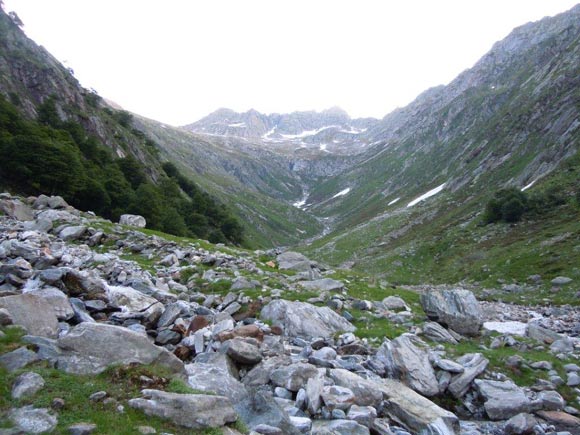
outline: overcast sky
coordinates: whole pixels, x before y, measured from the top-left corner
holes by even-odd
[[[356,117],[367,116],[382,117],[395,108],[406,105],[426,88],[449,82],[462,71],[470,67],[499,40],[505,37],[514,27],[570,9],[579,0],[439,0],[435,1],[339,0],[81,0],[4,0],[6,10],[15,10],[22,20],[27,34],[75,72],[82,84],[134,112],[173,125],[190,123],[221,107],[242,111],[252,108],[267,113],[300,110],[320,110],[337,105]]]

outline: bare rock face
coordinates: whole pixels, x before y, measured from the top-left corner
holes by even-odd
[[[168,419],[177,425],[194,429],[200,429],[214,427],[220,427],[237,420],[237,415],[229,399],[223,396],[198,394],[179,394],[147,389],[142,391],[144,398],[137,398],[129,400],[129,406],[141,410],[148,415]]]
[[[96,374],[103,371],[112,364],[127,364],[135,362],[143,364],[159,364],[168,368],[175,373],[184,373],[183,363],[175,356],[167,350],[152,344],[146,336],[122,327],[96,323],[81,323],[74,328],[65,336],[58,339],[58,347],[63,351],[57,360],[57,367],[69,373],[84,374]]]
[[[274,324],[283,328],[287,336],[294,337],[312,338],[319,337],[330,337],[339,332],[351,332],[356,329],[351,323],[327,307],[317,307],[307,303],[282,300],[274,300],[262,309],[261,316],[262,319],[271,320]]]
[[[503,420],[514,416],[522,412],[527,412],[531,411],[531,404],[529,400],[522,389],[510,381],[503,382],[487,380],[480,380],[478,379],[474,381],[480,393],[483,397],[485,401],[484,407],[489,417],[493,420]]]
[[[453,290],[431,290],[425,293],[421,294],[421,304],[425,312],[430,319],[447,326],[457,332],[469,336],[477,336],[483,322],[482,317],[482,312],[479,303],[471,291],[460,289]]]
[[[128,214],[124,214],[120,216],[119,224],[124,225],[132,226],[140,228],[145,228],[146,226],[146,220],[143,216],[137,215]]]

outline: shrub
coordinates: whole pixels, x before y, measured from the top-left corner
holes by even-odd
[[[518,189],[513,187],[511,188],[501,189],[494,194],[494,196],[486,205],[483,221],[487,224],[502,221],[505,222],[516,222],[520,220],[527,209],[528,205],[528,199],[526,194]]]

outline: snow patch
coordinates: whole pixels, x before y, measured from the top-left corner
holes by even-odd
[[[275,131],[277,127],[278,126],[274,126],[274,127],[263,135],[262,134],[262,139],[270,139],[270,137]]]
[[[390,206],[396,203],[400,200],[400,197],[397,197],[397,198],[391,201],[386,205],[389,206]]]
[[[302,133],[294,134],[279,134],[285,139],[294,139],[301,138],[309,136],[313,136],[327,129],[333,128],[337,128],[340,126],[332,125],[331,126],[327,126],[314,130],[307,130],[300,132]]]
[[[343,133],[354,134],[360,134],[367,131],[367,128],[361,129],[357,129],[353,127],[350,127],[350,130],[346,130],[342,129],[339,131]]]
[[[322,151],[326,151],[327,147],[327,144],[323,143],[321,143],[320,146],[320,150]]]
[[[241,123],[228,124],[228,127],[233,127],[237,128],[246,127],[246,126],[245,122],[239,122]]]
[[[522,192],[525,191],[533,186],[538,180],[539,179],[536,179],[534,180],[527,185],[522,188],[521,189]]]
[[[439,186],[427,192],[419,197],[408,203],[407,207],[411,207],[426,199],[435,195],[442,191],[446,184],[447,183],[444,183]]]
[[[349,188],[347,188],[343,190],[334,195],[331,199],[337,198],[338,197],[343,196],[349,193],[351,189]]]

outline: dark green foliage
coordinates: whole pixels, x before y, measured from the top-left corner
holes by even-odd
[[[173,164],[163,165],[167,176],[161,177],[157,184],[153,184],[148,178],[143,164],[131,156],[116,160],[109,149],[92,136],[79,123],[60,120],[55,98],[49,98],[37,108],[38,117],[36,122],[25,120],[13,105],[0,96],[0,186],[29,195],[36,195],[42,193],[62,196],[72,205],[82,210],[91,210],[104,217],[117,221],[121,214],[130,212],[142,215],[146,218],[148,227],[181,236],[193,236],[210,239],[215,241],[240,243],[242,239],[242,227],[226,208],[182,175]],[[114,112],[114,117],[121,125],[130,123],[132,116],[126,112]],[[132,130],[134,135],[154,145],[139,130]]]
[[[525,193],[516,188],[508,188],[500,190],[495,193],[493,198],[487,203],[483,220],[486,224],[498,222],[516,222],[520,220],[527,208],[528,201],[527,196]]]
[[[120,110],[120,111],[113,112],[113,116],[120,125],[127,128],[131,126],[133,119],[133,115],[130,113],[124,110]]]

